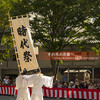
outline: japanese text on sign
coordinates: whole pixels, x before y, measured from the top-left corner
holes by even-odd
[[[24,26],[23,24],[21,29],[21,27],[20,27],[17,29],[18,35],[23,36],[25,37],[27,32],[27,30]],[[31,59],[32,55],[31,55],[30,51],[25,51],[23,54],[24,57],[24,61],[27,62],[31,61]],[[20,48],[24,49],[24,47],[29,48],[28,39],[23,38],[23,40],[21,40]]]

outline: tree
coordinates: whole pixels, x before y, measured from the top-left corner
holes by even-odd
[[[0,53],[0,60],[7,59],[5,58],[10,56],[10,54],[9,56],[10,52],[12,45],[11,46],[12,42],[11,39],[12,41],[11,37],[10,30],[9,26],[10,28],[9,22],[8,13],[11,9],[12,7],[11,3],[12,5],[12,2],[16,2],[16,0],[0,0],[0,45],[3,46],[4,50],[3,48],[2,51]],[[8,49],[7,47],[8,45]]]
[[[90,34],[91,32],[91,36],[92,36],[95,41],[96,39],[97,44],[92,47],[93,50],[98,54],[100,54],[100,0],[95,0],[97,1],[93,3],[92,8],[90,12],[91,18],[90,16],[91,20],[91,23],[88,25],[86,25],[86,29]]]
[[[1,50],[0,53],[0,61],[5,59],[9,57],[10,57],[10,52],[12,49],[13,44],[12,46],[13,43],[12,42],[10,29],[9,18],[8,14],[9,12],[11,17],[12,16],[18,15],[16,16],[20,15],[25,14],[28,12],[27,9],[27,8],[30,8],[28,7],[26,8],[25,4],[23,4],[26,2],[27,4],[28,0],[5,0],[1,0],[0,3],[0,46],[2,46],[2,48],[5,48]],[[23,1],[24,1],[24,3],[22,2]]]
[[[96,4],[96,3],[98,3],[93,0],[89,1],[90,0],[34,0],[31,4],[32,7],[33,5],[33,13],[35,16],[33,20],[31,21],[31,25],[33,33],[33,38],[37,41],[35,42],[40,42],[42,47],[44,47],[46,52],[52,52],[63,51],[65,47],[72,44],[76,44],[83,45],[88,41],[92,40],[94,33],[93,34],[88,30],[89,26],[90,24],[91,26],[91,22],[90,20],[92,17],[91,11],[93,10],[95,12],[93,8]],[[56,77],[59,71],[59,65],[60,61],[58,60],[51,60],[52,68],[55,75]]]
[[[0,2],[0,42],[1,44],[1,39],[3,35],[5,30],[7,29],[9,25],[8,18],[8,5],[6,5],[7,3],[3,0],[1,1]]]
[[[100,0],[59,0],[25,0],[18,0],[18,3],[15,3],[13,7],[13,9],[15,9],[17,15],[22,14],[29,13],[34,14],[33,20],[30,21],[31,27],[33,33],[32,34],[33,40],[34,38],[36,42],[39,42],[41,47],[45,48],[45,51],[50,52],[52,52],[63,51],[66,46],[73,44],[82,45],[81,47],[83,47],[85,43],[90,42],[90,40],[96,40],[98,36],[98,28],[100,16],[99,10],[100,12]],[[56,77],[59,71],[59,63],[62,61],[56,60],[51,60],[52,68],[55,75]],[[94,22],[92,21],[91,23],[91,19],[95,18]],[[13,11],[12,9],[11,13]],[[14,14],[15,13],[11,14],[14,15]],[[94,30],[95,28],[95,32]]]

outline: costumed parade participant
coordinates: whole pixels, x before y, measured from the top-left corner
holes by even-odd
[[[33,76],[30,77],[34,77],[29,79],[31,79],[31,85],[33,85],[32,90],[31,100],[43,100],[42,86],[46,86],[47,87],[52,88],[53,82],[53,80],[54,76],[51,77],[47,76],[43,76],[45,75],[41,74],[41,71],[42,70],[38,69],[36,71],[35,78],[33,73]]]
[[[16,89],[18,90],[18,94],[16,100],[31,100],[30,95],[28,88],[28,77],[31,75],[26,75],[27,72],[28,71],[24,69],[22,74],[19,75],[16,79]]]

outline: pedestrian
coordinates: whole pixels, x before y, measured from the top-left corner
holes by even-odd
[[[28,88],[28,78],[26,77],[29,77],[25,74],[28,72],[24,69],[23,73],[20,73],[18,77],[16,79],[16,88],[18,91],[17,99],[15,100],[31,100],[30,95]]]
[[[55,77],[43,76],[45,75],[41,74],[41,70],[39,69],[36,70],[35,79],[33,74],[33,79],[31,76],[30,80],[31,79],[30,83],[31,82],[33,86],[32,89],[32,91],[31,100],[43,100],[42,86],[46,86],[47,87],[52,88],[53,84],[53,78]]]

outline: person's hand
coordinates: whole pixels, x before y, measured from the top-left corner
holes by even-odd
[[[54,76],[51,77],[54,79]]]
[[[21,73],[19,73],[18,76],[21,76]]]

